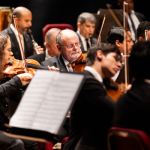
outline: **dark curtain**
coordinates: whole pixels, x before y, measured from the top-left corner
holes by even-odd
[[[106,3],[112,4],[113,8],[118,8],[117,5],[117,0],[74,0],[76,1],[70,0],[25,0],[20,1],[14,0],[16,1],[10,0],[6,0],[8,1],[4,1],[0,2],[0,6],[8,6],[12,8],[13,7],[23,6],[31,10],[33,16],[32,25],[32,30],[34,38],[37,43],[43,47],[43,45],[42,28],[47,24],[62,23],[66,23],[71,24],[74,28],[76,31],[76,23],[78,15],[83,12],[97,13],[97,11],[101,8],[106,8]],[[136,1],[134,2],[135,6],[135,11],[141,12],[142,13],[146,16],[147,20],[150,20],[150,16],[146,13],[149,6],[147,0],[143,0],[141,4],[141,1]]]

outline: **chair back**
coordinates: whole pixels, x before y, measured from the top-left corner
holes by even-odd
[[[67,29],[71,29],[71,30],[75,31],[72,25],[68,24],[47,24],[43,29],[43,44],[44,46],[45,40],[45,35],[49,29],[50,30],[52,28],[57,28],[61,30]],[[45,46],[42,47],[44,47],[45,50]]]
[[[111,128],[110,129],[108,135],[108,140],[107,138],[108,145],[108,149],[111,150],[150,150],[150,139],[146,133],[140,130],[132,129],[123,128],[117,127],[113,127]]]

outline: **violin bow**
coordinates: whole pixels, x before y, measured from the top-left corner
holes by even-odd
[[[107,7],[110,13],[118,25],[118,26],[123,27],[119,20],[118,19],[115,14],[110,7],[110,4],[106,4]]]
[[[22,53],[21,52],[22,59],[24,63],[24,67],[27,69],[24,71],[29,72],[28,69],[26,61],[24,52],[23,47],[21,40],[20,33],[19,32],[18,25],[16,21],[16,17],[17,18],[14,14],[13,16],[15,27],[18,33],[18,40],[19,38],[18,42],[20,46],[21,51]]]
[[[148,30],[145,30],[145,39],[147,42],[148,38]]]
[[[106,17],[106,13],[103,18],[102,24],[100,29],[99,36],[98,36],[96,44],[98,43],[100,37],[103,27]]]
[[[125,85],[127,88],[128,78],[129,80],[127,73],[127,48],[126,50],[127,46],[127,42],[126,40],[127,38],[126,33],[127,29],[126,31],[127,27],[126,18],[125,7],[125,6],[129,4],[124,1],[123,6],[123,20],[124,34],[124,48],[125,62]],[[127,11],[128,13],[128,8]]]

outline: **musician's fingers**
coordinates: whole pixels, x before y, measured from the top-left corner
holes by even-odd
[[[42,48],[38,48],[38,50],[40,54],[43,53],[44,53],[44,49]]]
[[[59,71],[59,68],[55,68],[53,65],[52,67],[48,66],[48,69],[51,70]]]
[[[24,86],[29,83],[33,76],[34,75],[32,75],[29,73],[25,73],[17,75],[20,79],[22,83],[22,86]]]
[[[122,57],[121,61],[124,62],[124,57],[123,53],[121,53],[121,57]]]
[[[130,83],[126,88],[126,91],[130,90],[132,86]]]
[[[48,66],[48,69],[51,70],[51,68],[52,67]]]

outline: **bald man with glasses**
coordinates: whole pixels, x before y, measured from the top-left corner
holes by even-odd
[[[41,65],[46,66],[53,66],[60,69],[60,71],[66,72],[70,71],[71,72],[74,70],[71,68],[71,64],[74,62],[81,56],[82,52],[80,47],[81,45],[79,41],[78,37],[74,31],[67,29],[65,29],[58,33],[58,34],[56,38],[56,45],[58,49],[61,53],[59,56],[54,57],[50,58],[45,61],[41,63]]]

